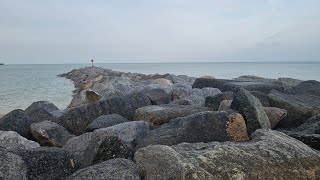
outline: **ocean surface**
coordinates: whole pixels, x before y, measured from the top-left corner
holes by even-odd
[[[64,73],[80,67],[90,66],[90,64],[67,64],[45,65],[8,65],[0,66],[0,113],[6,113],[15,109],[24,109],[29,106],[32,102],[43,100],[53,102],[60,109],[66,108],[72,99],[72,92],[74,89],[73,83],[65,78],[57,77],[58,74]],[[94,64],[97,66],[108,68],[119,71],[144,73],[148,74],[159,73],[161,74],[170,73],[178,75],[181,74],[198,77],[208,75],[218,78],[225,78],[229,79],[245,75],[254,75],[267,78],[289,77],[304,80],[316,80],[320,81],[320,62],[233,62],[213,62],[211,63],[130,63]]]

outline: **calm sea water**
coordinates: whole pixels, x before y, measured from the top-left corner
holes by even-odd
[[[35,101],[45,100],[52,102],[61,109],[65,108],[70,102],[72,98],[73,83],[65,78],[56,77],[59,74],[70,71],[75,68],[85,67],[91,64],[69,64],[65,65],[8,65],[0,66],[0,113],[6,113],[15,109],[24,109]],[[320,81],[320,62],[290,62],[264,63],[243,62],[239,63],[156,63],[148,64],[144,63],[108,64],[95,64],[98,66],[109,68],[120,71],[129,72],[136,72],[149,74],[156,73],[161,73],[184,74],[197,77],[206,75],[210,75],[219,78],[234,78],[243,75],[254,75],[268,78],[289,77],[304,80],[316,80]]]

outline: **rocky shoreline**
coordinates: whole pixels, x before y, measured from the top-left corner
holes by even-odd
[[[217,79],[208,76],[196,78],[182,75],[125,73],[96,67],[85,67],[60,75],[73,81],[76,89],[72,101],[67,109],[59,110],[53,103],[42,101],[33,103],[26,110],[14,110],[0,118],[0,179],[67,179],[71,180],[90,179],[110,179],[114,180],[131,179],[159,180],[216,179],[320,179],[320,81],[303,81],[289,78],[269,79],[253,76],[244,76],[233,79]]]

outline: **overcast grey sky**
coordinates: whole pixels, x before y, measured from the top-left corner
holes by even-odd
[[[13,63],[79,63],[88,62],[92,57],[98,62],[140,62],[231,61],[318,61],[320,56],[320,0],[314,0],[90,0],[0,0],[0,62]]]

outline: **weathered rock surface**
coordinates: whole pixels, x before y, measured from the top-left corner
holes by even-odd
[[[263,107],[263,109],[266,113],[268,117],[271,127],[271,129],[274,129],[281,120],[287,115],[287,111],[286,110],[274,107]],[[220,106],[218,111],[226,111],[230,110],[230,105],[231,107],[232,100],[223,100],[222,102],[221,100]]]
[[[35,140],[41,144],[41,145],[48,146],[62,147],[70,138],[74,137],[74,135],[70,134],[64,127],[59,125],[56,123],[49,121],[43,121],[39,123],[34,123],[30,125],[30,129],[33,136]]]
[[[176,100],[175,100],[169,103],[169,104],[182,105],[191,105],[191,102],[189,100],[183,99],[178,99]]]
[[[118,158],[99,163],[84,169],[79,170],[67,178],[67,180],[83,180],[94,179],[96,180],[100,179],[115,180],[139,180],[141,179],[139,175],[139,173],[135,164],[131,161],[126,159]]]
[[[162,89],[151,89],[146,92],[146,94],[150,100],[153,106],[154,105],[166,104],[170,103],[171,99],[171,96],[166,92]]]
[[[218,94],[214,96],[210,96],[206,97],[205,103],[205,107],[209,107],[212,108],[213,111],[217,111],[219,108],[221,101],[226,100],[232,100],[233,98],[233,92],[229,91],[225,91],[227,92],[224,92],[220,94]]]
[[[107,115],[103,115],[94,120],[94,121],[87,126],[86,131],[91,132],[97,129],[104,128],[112,126],[126,122],[128,122],[128,120],[120,115],[118,114],[109,114]]]
[[[103,139],[103,137],[108,136],[114,136],[118,137],[128,145],[132,147],[134,147],[135,146],[137,141],[141,140],[143,138],[149,133],[150,129],[149,125],[147,122],[141,121],[131,121],[133,122],[128,122],[120,124],[110,127],[106,128],[98,129],[94,131],[94,136],[100,138],[98,139]]]
[[[268,96],[271,106],[276,107],[287,110],[287,116],[279,122],[278,127],[283,128],[297,127],[298,126],[302,124],[309,118],[320,113],[320,99],[318,96],[314,96],[310,95],[309,96],[301,95],[292,95],[284,94],[279,92],[273,91]]]
[[[285,133],[290,136],[299,140],[306,144],[315,149],[320,150],[320,113],[319,115],[311,117],[303,124],[298,127],[287,130],[281,130]]]
[[[15,152],[24,149],[30,149],[40,147],[40,145],[36,142],[29,140],[21,136],[17,133],[13,131],[0,131],[0,145],[10,151]]]
[[[301,95],[311,95],[320,96],[320,82],[314,80],[310,80],[308,81],[304,81],[300,83],[296,86],[293,87],[288,90],[287,91],[288,94]]]
[[[43,109],[47,111],[48,112],[52,112],[58,110],[59,110],[53,103],[46,101],[39,101],[32,103],[28,108],[27,107],[25,111],[27,115],[28,114],[32,111],[40,109]]]
[[[263,107],[270,107],[270,103],[268,97],[268,95],[262,92],[258,91],[250,91],[251,94],[257,98],[258,98],[261,103]]]
[[[86,129],[87,126],[95,119],[100,116],[104,114],[100,105],[100,103],[95,103],[93,104],[89,104],[73,108],[67,109],[64,113],[64,114],[60,116],[58,125],[59,124],[66,128],[69,132],[76,135],[80,135],[84,133]]]
[[[215,88],[204,88],[200,89],[196,88],[193,88],[189,85],[178,84],[174,84],[172,87],[171,95],[173,100],[182,99],[187,100],[193,105],[204,106],[206,97],[211,96],[213,96],[221,93],[221,91],[219,89]]]
[[[32,123],[36,123],[44,121],[47,121],[58,122],[58,118],[53,115],[52,112],[48,112],[47,110],[43,109],[32,109],[27,112],[29,113],[26,113],[29,118],[32,122]],[[52,111],[55,112],[57,111]]]
[[[281,92],[283,92],[283,88],[281,85],[281,83],[277,83],[276,80],[270,80],[261,78],[257,79],[250,79],[252,78],[242,79],[228,80],[222,79],[202,78],[197,78],[192,86],[194,88],[201,88],[210,87],[217,88],[224,92],[227,91],[232,91],[236,88],[238,87],[242,87],[249,91],[260,91],[265,93],[269,93],[272,90],[277,90]]]
[[[225,100],[221,101],[218,111],[226,111],[230,110],[230,105],[231,107],[232,100]]]
[[[40,148],[35,148],[19,152],[19,154],[22,158],[26,165],[28,170],[27,175],[28,179],[42,180],[43,179],[49,180],[64,179],[75,171],[73,158],[71,154],[64,150],[60,148],[50,147],[52,148],[46,147],[38,147]]]
[[[151,105],[151,102],[149,98],[145,95],[141,93],[133,93],[120,97],[116,97],[108,99],[105,100],[101,102],[101,104],[103,108],[104,114],[118,114],[130,120],[134,119],[135,110],[141,107]]]
[[[185,142],[195,143],[196,142],[226,141],[248,141],[248,136],[247,131],[244,119],[239,113],[229,112],[212,112],[208,111],[194,114],[184,117],[177,118],[172,120],[167,124],[162,125],[158,128],[151,131],[149,133],[146,137],[139,141],[138,147],[144,147],[150,145],[160,144],[165,145],[173,145]]]
[[[173,84],[186,84],[191,85],[195,78],[182,75],[177,76],[169,74],[162,75],[158,74],[147,75],[138,73],[129,73],[114,71],[107,69],[95,67],[84,67],[86,68],[76,69],[70,72],[60,75],[72,80],[74,82],[76,89],[73,100],[68,107],[75,107],[89,102],[87,100],[85,97],[85,91],[89,89],[95,92],[100,95],[103,99],[115,97],[119,97],[124,96],[131,93],[144,92],[153,89],[164,89],[167,93]]]
[[[116,136],[107,136],[102,138],[101,142],[99,142],[99,146],[94,156],[93,163],[94,164],[98,163],[112,159],[117,158],[121,158],[132,159],[134,153],[131,147],[130,147],[123,141],[118,137]]]
[[[27,168],[25,163],[22,159],[22,158],[17,155],[14,154],[9,152],[5,149],[1,147],[0,148],[0,179],[7,180],[27,180]]]
[[[272,129],[274,129],[283,118],[286,117],[287,113],[287,111],[286,110],[274,107],[263,107],[263,108],[267,115]]]
[[[184,143],[170,147],[161,145],[149,146],[138,150],[135,154],[134,158],[141,173],[144,179],[156,179],[160,180],[169,179],[234,179],[320,179],[320,156],[319,152],[312,149],[306,145],[282,133],[275,131],[261,129],[252,134],[252,141],[245,143],[239,143],[227,142],[221,143],[217,142],[201,143],[193,143],[195,144]]]
[[[205,111],[209,111],[210,109],[205,107],[201,107],[192,105],[175,105],[169,104],[167,105],[161,105],[157,106],[155,105],[143,107],[136,110],[135,115],[135,120],[144,120],[150,123],[151,125],[156,126],[163,125],[161,124],[167,123],[172,119],[185,116],[199,112]]]
[[[270,123],[268,117],[261,104],[259,100],[255,97],[248,91],[243,88],[236,88],[234,92],[234,97],[230,108],[238,111],[242,114],[245,119],[247,128],[249,134],[253,133],[256,130],[262,128],[269,129],[271,128]]]
[[[91,138],[93,138],[92,133],[86,133],[79,136],[74,137],[68,140],[66,144],[62,148],[67,151],[73,155],[74,159],[75,168],[78,169],[84,168],[89,166],[92,165],[93,159],[95,154],[98,147],[97,143]]]
[[[32,122],[23,110],[17,109],[19,110],[14,110],[10,112],[0,119],[0,130],[5,131],[14,131],[21,135],[22,136],[28,139],[31,139],[32,136],[30,132],[29,127]]]

